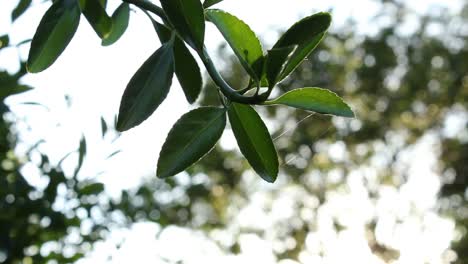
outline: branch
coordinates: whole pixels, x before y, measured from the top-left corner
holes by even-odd
[[[124,2],[138,6],[138,7],[153,13],[158,16],[167,24],[168,20],[162,8],[146,0],[121,0]]]
[[[201,52],[199,51],[199,55],[203,62],[209,74],[215,83],[220,89],[223,94],[231,101],[246,104],[259,104],[265,101],[266,97],[262,95],[258,95],[251,97],[243,95],[236,90],[229,86],[223,78],[219,73],[210,57],[205,48]]]

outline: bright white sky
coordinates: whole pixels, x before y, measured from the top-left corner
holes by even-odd
[[[28,75],[22,81],[35,87],[34,91],[9,99],[9,104],[18,116],[25,119],[32,130],[20,126],[22,139],[30,144],[42,139],[47,140],[40,148],[52,156],[52,161],[56,162],[69,152],[76,149],[82,133],[86,135],[88,142],[88,153],[82,173],[91,176],[104,171],[97,179],[105,183],[110,194],[117,194],[119,190],[137,185],[142,177],[153,177],[159,150],[169,130],[178,117],[189,110],[178,83],[174,83],[168,98],[148,120],[137,128],[125,133],[113,144],[110,138],[103,142],[100,134],[100,117],[104,116],[110,124],[117,113],[121,96],[128,81],[144,60],[158,48],[159,44],[150,22],[141,12],[132,13],[129,29],[121,40],[111,47],[101,47],[98,38],[84,19],[71,43],[63,54],[53,66],[40,74]],[[276,29],[287,27],[302,17],[317,11],[333,10],[335,25],[343,25],[345,18],[352,17],[358,20],[360,31],[372,33],[376,30],[370,20],[377,10],[378,4],[370,0],[343,1],[283,0],[226,0],[217,6],[239,16],[270,44],[277,40]],[[152,249],[164,247],[170,255],[171,246],[167,244],[170,239],[163,240],[166,244],[153,240],[158,228],[153,225],[138,225],[132,230],[113,235],[127,237],[129,241],[135,241],[116,253],[115,263],[130,263],[137,253],[145,263],[159,263]],[[40,0],[33,0],[35,6],[11,27],[10,22],[10,13],[17,1],[4,1],[0,2],[0,34],[11,33],[11,43],[16,43],[32,37],[39,20],[49,5]],[[172,237],[178,237],[178,241],[188,241],[184,249],[198,244],[191,254],[192,263],[211,263],[207,258],[208,251],[213,263],[218,263],[222,254],[216,246],[187,230],[173,229]],[[403,243],[414,252],[398,263],[418,263],[421,252],[414,249],[415,239],[425,239],[431,241],[443,238],[444,243],[436,245],[437,250],[441,250],[450,238],[443,234],[426,237],[416,234],[409,240],[404,234],[413,230],[411,223],[395,237],[388,233],[390,243],[397,245]],[[435,5],[443,5],[455,10],[462,1],[450,0],[407,1],[414,10],[425,12]],[[249,262],[258,257],[271,259],[261,263],[274,263],[271,251],[247,252],[242,258],[222,257],[223,262],[230,263]],[[0,66],[12,71],[17,69],[17,50],[11,49],[0,54]],[[211,25],[205,42],[212,53],[221,41]],[[357,241],[355,237],[363,234],[350,232],[335,240],[344,248]],[[247,250],[251,244],[256,249],[267,246],[255,236],[245,236],[243,245]],[[341,263],[353,254],[352,250],[341,257],[321,262],[312,255],[308,260],[317,260],[316,263]],[[452,227],[450,223],[438,221],[430,227],[450,232]],[[19,105],[22,102],[38,102],[47,106],[51,111],[35,106]],[[388,190],[384,206],[391,205],[396,194]],[[438,183],[434,183],[427,193],[416,197],[434,197],[434,189]],[[106,244],[100,244],[96,252],[108,252],[113,250]],[[119,148],[123,152],[105,162],[106,156]],[[72,103],[71,108],[66,107],[64,95],[70,95]],[[26,44],[20,51],[20,56],[25,60],[28,48]],[[361,263],[380,263],[374,259],[361,258]],[[28,179],[39,186],[42,180],[39,176]],[[114,9],[120,1],[110,0],[110,10]],[[308,241],[313,245],[320,238],[319,234]],[[430,208],[432,204],[422,200],[422,208]],[[71,170],[76,161],[71,158],[68,164]],[[98,263],[100,254],[88,263]],[[225,136],[232,139],[231,133],[226,132]],[[346,200],[331,200],[343,204]],[[435,216],[425,221],[435,221]],[[325,234],[323,239],[331,241]],[[426,176],[432,172],[426,170]],[[27,170],[34,170],[32,165]],[[329,208],[337,206],[332,203]],[[364,257],[367,252],[361,252]]]

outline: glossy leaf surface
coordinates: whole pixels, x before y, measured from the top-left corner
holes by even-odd
[[[270,105],[279,104],[324,114],[329,114],[346,117],[354,117],[354,114],[350,107],[337,95],[331,91],[325,89],[312,87],[306,88],[296,89],[288,92],[276,99],[264,103]]]
[[[204,41],[205,29],[204,11],[201,2],[198,0],[160,0],[162,7],[166,14],[169,20],[182,38],[192,47],[196,50],[202,50]]]
[[[196,162],[209,152],[215,145],[221,136],[226,125],[226,110],[221,108],[213,107],[201,107],[184,114],[176,123],[171,130],[162,148],[158,162],[157,169],[157,176],[161,178],[172,176],[184,170],[191,165]]]
[[[288,29],[273,47],[274,48],[280,48],[295,45],[299,46],[292,55],[280,76],[279,82],[291,73],[312,51],[319,44],[330,25],[331,21],[331,15],[328,13],[318,13],[301,20]]]
[[[101,39],[104,39],[108,37],[112,29],[112,20],[107,14],[104,8],[99,1],[93,0],[78,0],[80,5],[81,11],[88,21],[94,30]]]
[[[274,182],[277,177],[279,164],[277,154],[270,135],[264,123],[260,117],[251,106],[242,104],[232,103],[228,110],[229,120],[239,147],[242,153],[246,158],[252,167],[262,178],[268,182]]]
[[[173,42],[170,41],[158,49],[138,70],[132,78],[126,88],[121,101],[117,126],[117,131],[125,131],[134,127],[140,124],[150,116],[165,99],[169,91],[172,81],[174,64],[173,59]]]
[[[125,32],[127,28],[129,23],[130,13],[130,9],[129,4],[126,3],[122,3],[114,12],[112,16],[112,29],[108,37],[102,41],[102,46],[107,46],[112,44],[116,42]]]
[[[216,25],[216,26],[233,50],[244,68],[254,80],[260,79],[263,65],[263,51],[259,40],[255,34],[246,23],[234,16],[221,10],[211,9],[206,10],[206,15],[210,22]]]
[[[27,63],[27,68],[29,72],[36,73],[44,70],[53,64],[65,49],[73,37],[79,24],[80,16],[80,10],[76,0],[57,0],[48,10],[43,17],[32,40]]]

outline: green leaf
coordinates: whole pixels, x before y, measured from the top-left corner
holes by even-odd
[[[108,130],[108,126],[107,123],[103,117],[100,118],[101,123],[101,127],[102,137],[104,138]]]
[[[0,88],[0,100],[2,100],[7,97],[13,95],[23,93],[32,90],[33,88],[27,85],[14,84],[12,83],[11,85],[5,86],[2,84]]]
[[[85,137],[83,136],[82,136],[79,147],[78,152],[78,163],[74,173],[75,178],[77,176],[82,167],[87,150],[87,146]]]
[[[157,176],[161,178],[172,176],[184,170],[191,165],[199,160],[212,149],[221,136],[226,125],[226,110],[221,108],[211,107],[201,107],[184,114],[176,123],[170,131],[160,153],[157,168]]]
[[[242,153],[246,158],[254,170],[267,182],[274,182],[277,177],[279,164],[277,154],[270,135],[265,125],[260,117],[251,106],[242,104],[232,103],[228,110],[229,120],[239,147]]]
[[[93,0],[78,0],[80,5],[81,11],[88,21],[94,30],[101,39],[105,39],[109,36],[112,29],[112,20],[107,14],[105,9],[99,1]]]
[[[165,25],[160,23],[155,20],[146,12],[145,12],[151,21],[156,31],[161,43],[165,43],[169,41],[171,38],[172,34],[172,30]]]
[[[203,4],[204,9],[205,8],[208,8],[224,0],[205,0]]]
[[[280,104],[324,114],[329,114],[346,117],[354,117],[354,114],[350,107],[336,94],[328,90],[320,88],[309,87],[308,88],[295,89],[286,93],[274,100],[265,102],[268,105]]]
[[[185,45],[180,39],[176,38],[174,44],[174,49],[175,71],[176,75],[183,90],[186,98],[189,103],[194,103],[200,94],[203,83],[200,69],[197,62],[193,56]]]
[[[183,42],[179,38],[175,38],[174,43],[174,52],[175,72],[181,86],[184,92],[186,98],[189,103],[194,103],[200,94],[203,83],[200,69],[195,59]],[[169,41],[172,34],[171,30],[166,26],[156,21],[150,16],[148,15],[151,20],[161,42],[162,43]]]
[[[280,76],[279,81],[283,80],[286,77],[303,61],[321,41],[331,22],[331,15],[328,13],[318,13],[301,20],[288,29],[273,47],[274,48],[281,48],[293,45],[297,45],[298,47],[292,55]]]
[[[11,17],[12,22],[13,22],[23,14],[28,8],[31,5],[32,1],[33,0],[20,0],[18,4],[12,12]]]
[[[173,46],[173,40],[166,43],[155,52],[139,69],[132,78],[126,88],[121,101],[117,126],[117,131],[125,131],[134,127],[140,124],[150,116],[165,99],[169,91],[172,81],[174,71]]]
[[[246,23],[234,16],[221,10],[212,9],[208,9],[205,13],[210,22],[214,23],[231,47],[238,58],[241,64],[244,68],[254,80],[259,80],[261,76],[263,63],[263,51],[259,40],[255,34]]]
[[[32,40],[28,58],[27,67],[28,71],[32,73],[36,73],[44,70],[54,63],[56,60],[65,49],[73,37],[79,24],[80,16],[79,6],[75,0],[58,0],[50,7],[43,17]]]
[[[268,51],[266,62],[266,77],[270,88],[274,87],[278,81],[280,75],[286,66],[288,60],[297,47],[297,45],[293,46],[278,48],[274,48]]]
[[[160,0],[162,7],[166,14],[169,20],[181,37],[186,42],[197,51],[201,51],[203,48],[205,29],[204,11],[200,0]]]
[[[102,40],[102,44],[103,46],[107,46],[112,44],[116,42],[125,32],[129,24],[130,12],[129,4],[126,3],[122,3],[114,12],[112,16],[112,29],[109,35],[106,39]]]
[[[78,193],[80,196],[85,195],[97,195],[104,191],[104,185],[101,183],[91,183],[81,188],[78,192]]]
[[[8,46],[9,44],[9,36],[7,35],[4,35],[0,36],[0,49],[1,49]]]

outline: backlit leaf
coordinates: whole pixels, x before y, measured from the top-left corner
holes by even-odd
[[[221,108],[213,107],[201,107],[184,114],[176,123],[171,130],[162,148],[158,162],[157,169],[157,176],[161,178],[172,176],[184,170],[191,165],[196,162],[209,152],[215,145],[221,136],[226,125],[226,110]]]
[[[224,0],[205,0],[203,4],[204,9],[205,8],[208,8]]]
[[[160,0],[162,7],[171,23],[182,38],[185,41],[196,50],[201,51],[203,48],[205,29],[204,11],[200,0]]]
[[[336,94],[326,89],[310,87],[310,88],[295,89],[286,93],[274,100],[265,102],[268,105],[280,104],[324,114],[329,114],[346,117],[354,117],[354,114],[350,107]]]
[[[242,153],[246,158],[254,170],[267,182],[274,182],[277,177],[279,164],[277,154],[270,135],[265,125],[260,117],[251,106],[243,104],[232,103],[228,110],[229,120],[239,147]]]
[[[174,40],[174,52],[175,72],[181,86],[184,92],[186,98],[189,103],[194,103],[198,97],[201,91],[202,85],[202,78],[200,69],[195,59],[183,42],[177,36]],[[161,42],[162,43],[169,41],[172,34],[170,29],[166,26],[156,21],[150,16],[149,16]]]
[[[107,14],[105,9],[99,1],[93,0],[78,0],[80,5],[81,11],[88,21],[94,30],[101,39],[104,39],[108,37],[112,29],[112,20]]]
[[[117,126],[117,131],[125,131],[139,125],[151,115],[165,99],[171,86],[174,69],[173,54],[173,42],[171,41],[165,44],[156,51],[139,69],[132,78],[126,88],[121,101]]]
[[[280,76],[279,82],[291,73],[312,51],[319,44],[330,25],[331,21],[331,15],[328,13],[318,13],[301,20],[288,29],[273,47],[274,48],[281,48],[296,45],[298,46],[292,55]]]
[[[32,41],[27,64],[28,71],[32,73],[36,73],[44,70],[54,63],[68,45],[75,33],[79,23],[80,17],[80,10],[76,0],[57,0],[48,10],[43,17],[37,29]]]
[[[269,87],[273,87],[277,83],[281,73],[286,66],[287,62],[294,51],[298,46],[287,46],[289,47],[276,48],[269,50],[267,55],[265,67],[266,67],[266,72],[265,72]]]
[[[221,10],[212,9],[208,9],[205,13],[210,22],[216,25],[216,26],[229,44],[238,58],[244,68],[254,80],[259,80],[262,72],[263,54],[262,47],[259,40],[255,34],[246,23],[234,16]]]
[[[130,12],[129,4],[125,3],[122,3],[114,12],[112,16],[112,29],[108,37],[102,40],[102,44],[103,46],[107,46],[112,44],[116,42],[125,32],[129,24]]]
[[[28,9],[32,2],[32,0],[20,0],[16,7],[15,8],[12,12],[11,17],[12,22],[13,22],[19,17]]]

